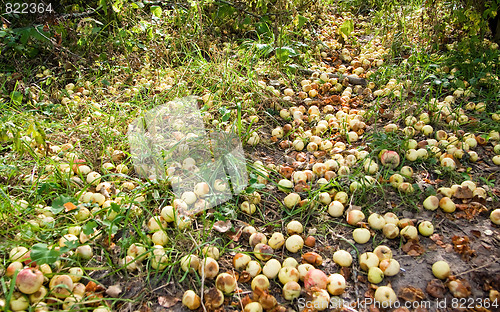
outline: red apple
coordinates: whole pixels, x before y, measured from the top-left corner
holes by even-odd
[[[306,290],[310,290],[313,287],[317,287],[321,289],[326,289],[328,282],[328,278],[326,274],[322,271],[318,269],[310,269],[306,274],[304,280],[304,286]]]
[[[400,163],[400,157],[397,152],[393,151],[386,151],[381,154],[381,164],[385,166],[393,169],[397,167]]]
[[[28,294],[32,294],[38,291],[43,284],[44,280],[43,273],[39,270],[35,268],[25,268],[20,271],[17,276],[16,281],[16,285],[19,290],[23,293]]]

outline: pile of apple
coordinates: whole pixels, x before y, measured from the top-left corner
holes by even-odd
[[[10,263],[5,272],[6,277],[15,279],[15,283],[16,289],[13,293],[9,303],[9,307],[4,308],[14,311],[23,311],[27,310],[31,307],[34,311],[41,312],[48,311],[55,306],[60,306],[63,310],[75,309],[79,309],[84,306],[83,299],[92,295],[80,281],[84,274],[82,268],[78,267],[67,268],[62,272],[54,273],[48,264],[39,265],[30,259],[30,251],[25,247],[20,246],[12,249],[9,254]],[[110,310],[107,306],[101,305],[94,309],[94,311],[105,312]],[[0,306],[5,306],[5,299],[1,299]],[[61,264],[59,261],[56,265],[61,270]]]
[[[269,239],[264,233],[259,232],[252,226],[247,226],[242,229],[242,237],[248,237],[248,243],[254,257],[246,253],[236,253],[232,260],[234,269],[239,272],[240,276],[248,276],[252,291],[266,291],[265,300],[254,299],[245,301],[244,311],[259,311],[271,309],[280,306],[275,297],[268,293],[271,279],[277,279],[283,286],[283,297],[287,300],[293,300],[299,297],[303,288],[312,304],[326,307],[331,295],[337,296],[342,294],[346,286],[345,278],[340,274],[336,273],[328,276],[318,268],[323,262],[323,258],[315,252],[309,252],[302,254],[302,261],[301,265],[294,257],[289,257],[281,262],[274,258],[274,253],[284,247],[291,253],[299,253],[305,244],[309,247],[315,247],[315,237],[309,236],[304,239],[301,235],[304,230],[303,225],[294,219],[286,225],[288,239],[280,232],[273,233]],[[223,295],[230,295],[238,289],[238,284],[235,273],[229,272],[219,273],[219,267],[217,263],[218,253],[214,256],[206,256],[202,261],[194,254],[184,256],[181,260],[181,268],[185,271],[198,272],[205,279],[215,279],[215,290],[209,289],[204,297],[210,306],[216,308],[222,305],[224,299]],[[189,289],[183,296],[183,304],[191,309],[197,309],[201,304],[201,297]],[[340,266],[351,266],[353,257],[346,250],[337,250],[334,254],[332,259]],[[216,306],[212,296],[217,293],[219,300]]]

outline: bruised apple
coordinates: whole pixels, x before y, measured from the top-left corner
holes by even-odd
[[[304,286],[306,290],[310,290],[313,287],[317,287],[321,289],[326,289],[328,282],[328,278],[326,274],[321,270],[317,269],[310,269],[306,274],[304,280]]]
[[[397,152],[393,151],[386,151],[382,153],[381,158],[381,163],[386,167],[394,169],[395,168],[399,165],[400,161],[400,157]]]
[[[42,272],[35,268],[23,268],[18,274],[16,280],[16,285],[19,290],[20,291],[25,294],[32,294],[38,291],[42,285],[44,281],[44,277]]]

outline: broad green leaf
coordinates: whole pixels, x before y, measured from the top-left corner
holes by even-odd
[[[275,50],[276,54],[276,58],[280,61],[283,62],[287,61],[290,57],[296,56],[297,54],[295,50],[289,47],[282,47]]]
[[[38,265],[45,264],[51,264],[57,261],[60,256],[60,252],[54,249],[49,249],[48,245],[43,243],[38,243],[34,245],[31,248],[30,256],[32,260],[37,262]]]
[[[162,10],[160,6],[151,6],[151,8],[150,9],[152,14],[158,18],[160,18],[162,14]]]
[[[71,202],[75,204],[78,202],[71,197],[63,195],[61,195],[53,201],[51,206],[51,210],[54,214],[58,214],[59,213],[65,209],[64,204]]]
[[[12,93],[11,91],[10,97],[13,103],[13,104],[17,105],[21,105],[23,98],[23,96],[21,92],[17,91],[13,91]]]
[[[84,226],[82,228],[84,234],[86,235],[90,235],[94,233],[95,229],[98,225],[96,221],[92,220],[93,221],[86,222]]]
[[[119,211],[120,213],[120,205],[119,205],[116,203],[111,203],[111,206],[110,207],[113,211],[118,213]]]
[[[354,29],[354,25],[352,21],[353,20],[348,19],[343,22],[340,28],[340,31],[345,40],[351,34]]]
[[[308,20],[307,18],[301,15],[298,15],[298,19],[297,26],[299,29],[303,27]]]

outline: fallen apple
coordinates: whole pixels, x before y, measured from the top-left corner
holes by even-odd
[[[301,286],[295,281],[288,281],[283,287],[283,297],[287,300],[291,301],[299,297],[301,292]]]
[[[391,212],[388,212],[383,215],[385,216],[383,216],[386,223],[387,224],[392,223],[390,224],[398,225],[399,223],[399,219],[396,214],[395,214]]]
[[[371,252],[366,252],[362,254],[361,254],[359,258],[359,262],[361,270],[367,271],[372,267],[377,267],[379,264],[380,260],[375,253]]]
[[[498,208],[494,210],[490,213],[490,218],[491,222],[497,225],[500,225],[500,208]]]
[[[286,239],[285,246],[287,250],[293,253],[295,253],[302,249],[304,245],[304,242],[301,236],[294,234]]]
[[[249,238],[249,245],[253,248],[258,244],[266,244],[267,242],[267,238],[264,233],[257,232],[256,233],[252,233]]]
[[[328,276],[327,282],[327,290],[331,295],[338,296],[344,293],[345,288],[347,287],[345,277],[338,273],[335,273]]]
[[[404,182],[404,179],[402,175],[398,174],[394,174],[390,176],[389,181],[392,187],[397,188],[398,188],[400,184]]]
[[[368,281],[373,284],[377,284],[381,282],[382,281],[384,277],[384,273],[383,272],[380,268],[376,267],[371,267],[368,272]]]
[[[353,260],[351,254],[348,252],[344,250],[338,250],[333,254],[332,259],[333,261],[339,265],[343,267],[347,267],[351,265]]]
[[[270,259],[270,260],[266,262],[266,263],[262,269],[262,273],[267,277],[270,279],[272,279],[276,278],[279,272],[279,271],[282,267],[280,263],[277,259]]]
[[[245,269],[250,261],[251,261],[251,257],[249,255],[241,253],[237,253],[233,258],[233,265],[235,268],[235,269],[240,271]]]
[[[328,213],[333,217],[340,217],[343,215],[344,209],[344,205],[340,202],[336,200],[330,203],[328,207]]]
[[[368,220],[367,220],[370,227],[371,228],[375,230],[381,230],[384,226],[386,223],[385,218],[380,215],[376,213],[372,213],[368,218]]]
[[[400,231],[400,235],[407,240],[413,240],[418,238],[418,231],[416,227],[412,225],[407,225]]]
[[[268,260],[272,257],[273,253],[273,249],[268,245],[263,243],[258,243],[254,248],[254,254],[256,258],[263,261],[267,261]]]
[[[386,223],[383,228],[382,231],[385,237],[389,239],[394,239],[397,237],[398,237],[400,231],[399,230],[398,226],[392,223]]]
[[[454,202],[448,197],[444,197],[439,201],[439,205],[441,209],[445,212],[450,213],[454,212],[456,210],[456,206]]]
[[[284,198],[284,203],[287,208],[292,208],[298,204],[301,200],[300,195],[299,195],[296,193],[291,193]]]
[[[16,291],[12,293],[12,297],[10,299],[9,306],[11,310],[15,312],[20,311],[24,311],[28,309],[30,304],[28,297],[24,294]],[[4,311],[8,311],[8,308],[9,307],[5,306],[3,307]]]
[[[23,268],[18,274],[16,278],[16,285],[19,291],[25,294],[32,294],[38,291],[43,284],[44,280],[43,273],[39,270],[35,268]]]
[[[392,258],[390,259],[386,259],[382,260],[379,264],[379,268],[381,269],[385,276],[394,276],[398,274],[400,270],[400,265],[398,261]]]
[[[348,224],[352,225],[356,225],[360,222],[364,220],[365,216],[363,212],[360,210],[354,209],[350,211],[349,211],[346,218]]]
[[[328,282],[328,278],[326,274],[321,270],[317,269],[310,269],[306,274],[304,278],[304,287],[307,291],[312,289],[312,287],[316,287],[322,289],[326,289]]]
[[[316,311],[322,311],[327,309],[329,305],[330,301],[330,296],[327,290],[323,289],[316,289],[316,290],[312,292],[311,297],[312,298],[310,302],[306,303],[307,306],[311,306]]]
[[[447,262],[441,260],[436,262],[432,265],[432,272],[435,277],[441,279],[445,279],[450,275],[451,271],[451,270]]]
[[[293,267],[282,267],[279,272],[278,274],[278,278],[279,280],[283,285],[290,281],[293,281],[298,282],[299,280],[299,272],[297,268]]]
[[[380,245],[376,247],[373,252],[379,259],[381,261],[385,259],[391,259],[392,257],[392,250],[388,247],[384,245]]]
[[[381,286],[376,289],[376,290],[374,294],[374,299],[378,302],[379,302],[381,307],[385,308],[389,308],[392,307],[397,300],[397,296],[393,289],[391,287],[387,286]]]
[[[399,154],[397,152],[393,151],[385,151],[381,156],[381,162],[383,166],[393,169],[399,166],[400,160]]]
[[[214,258],[210,257],[205,257],[201,262],[199,266],[198,270],[201,276],[207,279],[212,279],[214,278],[218,275],[219,271],[219,267],[218,263]]]
[[[437,196],[431,195],[426,198],[423,203],[423,207],[428,210],[434,211],[435,210],[439,207],[439,199]]]
[[[182,304],[191,310],[195,310],[199,308],[201,305],[201,300],[199,296],[192,290],[187,290],[183,295],[182,300]]]
[[[51,294],[58,298],[65,298],[71,295],[74,283],[69,275],[56,275],[51,278],[51,279],[49,283],[49,287],[51,291]]]
[[[192,254],[191,254],[183,256],[180,260],[180,264],[181,268],[184,272],[193,272],[197,271],[200,265],[200,260],[197,255]]]
[[[292,220],[286,225],[287,233],[290,235],[296,234],[300,234],[302,233],[304,229],[302,224],[298,221],[296,220]]]
[[[258,287],[259,288],[262,290],[266,290],[268,289],[270,284],[269,280],[265,275],[261,274],[259,274],[252,279],[251,284],[251,289],[254,290]]]
[[[231,274],[227,273],[222,273],[217,276],[215,283],[216,287],[225,294],[229,294],[235,291],[237,287],[237,282],[235,276]]]
[[[262,272],[262,268],[259,262],[254,260],[251,260],[247,265],[245,269],[245,270],[251,277],[255,277],[256,276]]]
[[[15,262],[10,263],[5,272],[5,276],[9,277],[13,277],[16,271],[20,271],[22,270],[24,266],[22,262],[17,261],[13,261]]]
[[[292,257],[288,257],[282,261],[282,267],[292,267],[297,268],[299,265],[296,259]]]
[[[432,223],[432,222],[425,220],[427,221],[423,221],[418,225],[418,229],[421,235],[428,237],[434,233],[434,227]]]
[[[364,244],[368,242],[370,240],[371,236],[370,232],[368,229],[364,228],[358,228],[353,231],[353,238],[357,244]]]

